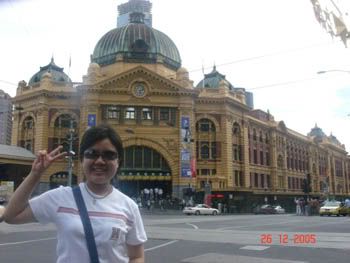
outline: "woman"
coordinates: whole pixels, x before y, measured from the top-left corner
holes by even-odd
[[[111,181],[117,172],[123,156],[123,149],[121,139],[109,125],[101,125],[88,129],[83,136],[80,146],[80,156],[85,182],[79,184],[89,215],[95,238],[100,263],[119,262],[144,263],[144,249],[143,244],[147,239],[137,204],[112,186]],[[83,227],[72,192],[71,187],[62,187],[52,190],[32,199],[28,200],[44,171],[56,160],[66,155],[61,146],[50,152],[40,151],[32,166],[31,172],[14,193],[6,208],[3,217],[6,222],[12,224],[19,224],[33,222],[47,223],[52,222],[57,226],[57,263],[70,262],[90,262]]]

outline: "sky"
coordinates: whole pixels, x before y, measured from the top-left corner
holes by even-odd
[[[328,135],[332,134],[350,150],[350,51],[339,39],[332,39],[316,21],[310,0],[153,0],[153,27],[167,34],[174,42],[178,48],[182,59],[182,66],[188,70],[195,85],[203,78],[202,67],[205,73],[209,73],[214,65],[234,87],[242,87],[254,93],[254,107],[271,113],[277,121],[283,120],[288,128],[305,135],[317,124]],[[28,81],[41,67],[47,65],[53,55],[57,65],[65,68],[65,72],[75,81],[79,82],[86,73],[94,47],[101,37],[116,26],[117,6],[127,0],[0,0],[0,88],[12,96],[16,93],[17,83],[22,80]],[[325,74],[316,74],[323,70],[331,70]],[[71,67],[69,68],[69,57],[71,57]]]

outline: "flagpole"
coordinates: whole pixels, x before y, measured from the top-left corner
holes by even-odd
[[[68,75],[71,80],[71,53],[69,56],[69,61],[68,74]]]

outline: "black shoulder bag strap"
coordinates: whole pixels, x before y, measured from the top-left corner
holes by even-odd
[[[74,198],[78,208],[80,216],[83,226],[87,243],[88,250],[91,262],[92,263],[99,263],[99,260],[93,231],[89,217],[84,200],[83,199],[80,188],[81,187],[77,186],[72,189],[73,191]]]

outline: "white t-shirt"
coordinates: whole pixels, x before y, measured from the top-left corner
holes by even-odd
[[[104,198],[98,199],[94,203],[92,196],[88,194],[82,182],[80,187],[89,215],[94,234],[99,257],[100,263],[105,263],[116,262],[125,263],[129,262],[126,245],[138,245],[147,241],[147,239],[139,209],[134,201],[113,187],[113,192]],[[47,223],[51,222],[57,225],[57,263],[90,262],[83,226],[80,217],[74,198],[71,187],[61,187],[46,192],[41,195],[30,200],[29,203],[34,215],[38,222],[43,223]]]

